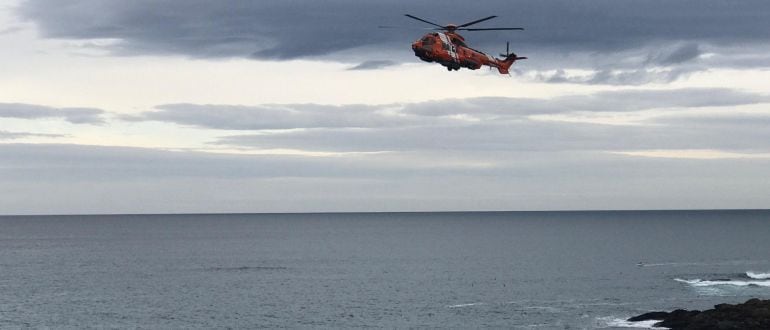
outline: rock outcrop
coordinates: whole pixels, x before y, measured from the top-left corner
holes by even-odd
[[[723,329],[744,329],[749,330],[760,329],[765,330],[770,329],[770,300],[751,299],[741,304],[720,304],[711,309],[703,311],[699,311],[695,310],[691,311],[679,309],[671,312],[652,312],[633,317],[627,320],[632,322],[654,320],[662,320],[654,325],[657,327],[664,327],[676,330]]]

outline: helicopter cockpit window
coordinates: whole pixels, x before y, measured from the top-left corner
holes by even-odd
[[[430,45],[434,43],[434,39],[430,37],[424,37],[422,40],[423,44],[428,45]]]

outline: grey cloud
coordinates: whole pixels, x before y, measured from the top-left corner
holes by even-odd
[[[363,7],[348,1],[317,2],[313,1],[230,1],[225,4],[201,0],[187,1],[134,1],[130,2],[114,1],[33,1],[24,2],[18,12],[37,23],[44,35],[55,38],[73,38],[77,39],[108,38],[123,40],[112,50],[125,54],[179,54],[195,57],[230,57],[293,58],[319,55],[371,43],[370,31],[351,28],[357,25],[365,26],[370,16],[352,15],[351,10]],[[384,5],[370,4],[365,8],[388,7]]]
[[[146,112],[138,116],[124,117],[124,119],[133,121],[148,120],[170,122],[179,124],[218,129],[245,130],[308,128],[331,127],[376,127],[399,126],[414,124],[425,120],[413,116],[393,114],[388,112],[388,106],[351,105],[337,106],[305,104],[271,105],[249,106],[213,105],[179,104],[158,105],[155,111]]]
[[[659,71],[653,71],[645,69],[616,72],[609,70],[603,70],[599,71],[588,79],[584,81],[577,81],[578,83],[597,84],[624,85],[642,85],[650,83],[666,83],[673,82],[689,72],[679,69],[675,69]]]
[[[350,130],[346,129],[324,129],[263,135],[236,135],[222,137],[216,144],[234,146],[245,146],[259,149],[286,148],[322,151],[393,151],[428,152],[450,151],[467,152],[473,151],[494,152],[516,151],[521,152],[604,151],[703,149],[741,151],[770,151],[770,132],[763,125],[737,127],[727,125],[709,129],[686,122],[666,122],[662,125],[605,125],[555,121],[517,120],[489,123],[485,122],[460,126],[441,126],[381,129]]]
[[[764,49],[764,51],[756,52],[730,53],[724,53],[716,54],[707,61],[703,61],[705,65],[710,65],[714,67],[725,67],[735,69],[742,69],[756,67],[767,67],[767,63],[770,63],[770,47]]]
[[[755,94],[728,89],[708,88],[688,88],[669,90],[625,90],[601,92],[593,94],[557,97],[553,99],[485,97],[431,101],[403,104],[375,105],[355,105],[335,106],[311,104],[297,104],[245,106],[218,105],[174,104],[156,106],[157,110],[123,118],[134,121],[159,121],[208,128],[228,130],[249,130],[315,128],[391,128],[462,125],[475,120],[511,120],[520,119],[530,115],[575,112],[623,112],[647,110],[661,108],[686,108],[730,106],[770,102],[770,96]]]
[[[102,116],[105,112],[104,110],[92,108],[79,108],[75,107],[59,108],[28,104],[14,103],[0,103],[0,118],[38,119],[43,118],[59,118],[75,124],[101,124],[105,122]]]
[[[487,151],[502,150],[515,150],[520,151],[540,149],[553,151],[562,148],[555,145],[569,140],[550,141],[543,140],[555,135],[567,137],[565,130],[573,130],[586,125],[562,125],[560,130],[546,129],[549,124],[525,121],[501,124],[484,124],[457,126],[440,126],[385,129],[366,129],[362,130],[340,129],[321,129],[308,131],[265,135],[236,135],[223,137],[214,144],[236,146],[245,146],[264,149],[277,148],[301,148],[306,150],[351,152],[358,151],[418,151],[457,150],[483,150]],[[585,133],[594,135],[599,134],[597,130]],[[576,144],[586,143],[584,140],[574,140]]]
[[[533,76],[536,81],[555,83],[589,84],[594,85],[628,85],[635,86],[653,83],[667,83],[675,81],[692,73],[704,70],[710,67],[720,67],[729,66],[728,62],[702,61],[700,57],[705,52],[702,46],[694,42],[675,42],[668,44],[663,42],[653,45],[649,45],[636,49],[605,54],[595,54],[579,56],[573,56],[573,63],[564,63],[564,59],[551,59],[569,68],[591,68],[591,72],[587,74],[568,74],[564,69],[548,70],[542,70],[547,67],[537,67],[521,73],[526,75]],[[753,66],[765,66],[770,65],[770,61],[756,61]],[[710,51],[720,52],[724,50],[710,47]],[[761,49],[754,49],[753,52],[761,53]]]
[[[435,151],[439,150],[534,151],[616,151],[660,149],[770,150],[770,132],[761,125],[745,126],[740,129],[724,125],[709,130],[684,120],[662,116],[658,119],[642,125],[604,125],[532,119],[531,115],[583,112],[626,112],[665,109],[669,112],[706,107],[726,107],[770,102],[770,97],[728,89],[692,89],[673,90],[625,90],[601,92],[595,94],[566,96],[548,100],[520,98],[479,98],[435,101],[403,105],[400,112],[426,117],[475,118],[479,120],[460,120],[437,122],[426,121],[421,125],[381,127],[375,126],[353,129],[343,127],[274,132],[270,134],[251,135],[247,134],[226,136],[212,143],[220,145],[243,146],[260,149],[283,148],[323,151]]]
[[[370,70],[381,69],[387,67],[396,65],[397,63],[393,61],[387,60],[368,60],[370,61],[365,61],[348,69],[349,70]]]
[[[697,115],[671,114],[657,117],[649,121],[656,124],[686,124],[702,126],[712,126],[710,127],[729,125],[735,127],[749,127],[753,126],[759,128],[770,127],[770,114],[765,114],[740,113],[736,114],[713,114],[707,115],[701,114]]]
[[[55,134],[34,133],[22,132],[14,132],[4,131],[0,130],[0,140],[8,140],[25,138],[34,137],[57,138],[61,137],[65,137],[65,135]]]
[[[587,75],[581,75],[573,76],[560,69],[555,72],[538,72],[535,76],[536,80],[551,83],[567,83],[578,84],[601,85],[624,85],[637,86],[652,83],[667,83],[672,82],[699,69],[684,70],[680,68],[661,70],[642,69],[622,70],[610,69],[598,70]]]
[[[564,96],[547,99],[490,97],[442,100],[411,104],[405,106],[403,112],[425,116],[472,115],[489,114],[501,116],[517,116],[537,114],[563,113],[576,111],[595,112],[623,112],[647,110],[661,108],[679,108],[714,107],[753,104],[770,102],[770,96],[750,93],[730,89],[714,88],[687,88],[683,89],[659,90],[623,90],[599,92],[593,94]]]
[[[675,108],[718,107],[742,105],[770,102],[770,95],[755,94],[726,88],[685,88],[683,89],[659,90],[628,90],[606,91],[584,96],[567,96],[556,99],[568,108],[577,111],[628,111],[645,110],[659,108]]]
[[[23,30],[23,28],[17,26],[14,26],[3,29],[0,29],[0,35],[6,35],[15,33]]]
[[[648,59],[648,63],[651,63],[661,65],[667,65],[678,64],[698,58],[702,53],[702,51],[697,43],[686,43],[672,50],[652,56]]]
[[[382,49],[408,49],[408,42],[418,36],[425,25],[405,18],[403,14],[407,12],[439,23],[462,22],[495,13],[502,17],[492,22],[486,22],[478,26],[524,26],[527,30],[521,33],[500,32],[484,33],[467,32],[474,45],[483,49],[497,49],[506,40],[511,40],[520,53],[531,53],[536,49],[546,52],[570,53],[578,51],[603,53],[661,43],[693,42],[723,45],[767,42],[770,38],[770,4],[763,0],[729,1],[710,0],[648,1],[618,0],[598,0],[587,2],[564,0],[536,1],[489,1],[483,6],[460,0],[445,2],[438,6],[431,2],[398,0],[386,2],[340,0],[322,1],[230,1],[224,3],[201,0],[173,0],[169,1],[27,0],[20,6],[19,14],[37,24],[46,37],[79,39],[110,38],[123,40],[115,50],[122,53],[153,54],[179,54],[194,57],[249,57],[286,59],[324,55],[372,46]],[[693,57],[698,49],[689,46],[659,59],[660,63],[676,63]],[[375,27],[382,24],[415,27],[415,31],[379,30]]]

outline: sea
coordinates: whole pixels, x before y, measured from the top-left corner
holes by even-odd
[[[707,309],[718,303],[739,303],[751,298],[770,298],[770,210],[720,210],[712,211],[495,212],[262,214],[0,216],[0,328],[143,328],[162,329],[223,328],[476,328],[549,329],[608,329],[651,328],[653,323],[625,322],[626,318],[653,310]]]

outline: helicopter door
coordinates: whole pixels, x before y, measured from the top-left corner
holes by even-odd
[[[448,52],[452,58],[454,62],[458,62],[458,57],[455,46],[450,41],[447,35],[443,33],[438,33],[439,36],[443,44],[445,49],[447,49]]]

